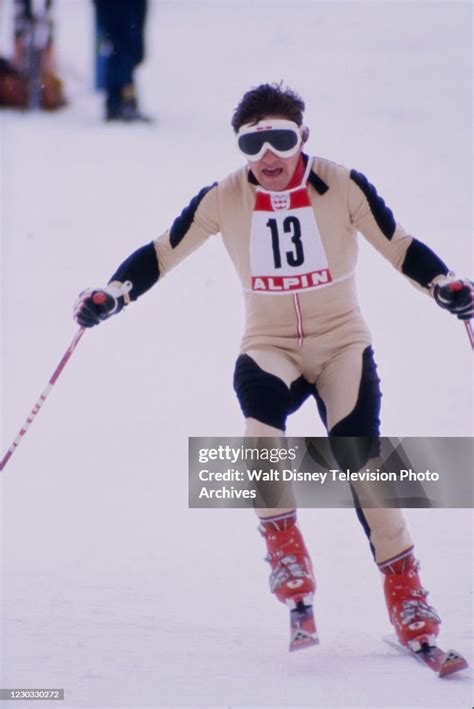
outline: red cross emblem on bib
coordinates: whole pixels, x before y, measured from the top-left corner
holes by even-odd
[[[326,255],[306,186],[280,193],[273,193],[257,190],[256,200],[252,219],[250,245],[252,293],[273,294],[291,293],[313,289],[330,284],[332,280],[327,261]]]

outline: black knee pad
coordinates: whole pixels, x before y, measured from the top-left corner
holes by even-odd
[[[374,358],[373,348],[369,346],[362,353],[362,370],[357,401],[353,410],[343,419],[336,424],[329,432],[329,436],[345,436],[378,437],[380,433],[380,418],[381,398],[380,383]]]
[[[362,369],[358,395],[355,407],[346,417],[333,426],[329,433],[331,449],[341,469],[361,470],[368,460],[380,454],[380,447],[379,439],[380,431],[380,417],[381,400],[380,383],[374,358],[373,348],[369,346],[362,352]],[[321,417],[326,424],[326,413],[324,403],[316,392],[316,398]]]
[[[286,421],[290,408],[291,399],[290,390],[280,378],[261,369],[255,361],[249,356],[244,354],[238,357],[234,373],[234,387],[243,413],[246,418],[251,417],[263,423],[283,431],[286,427]]]

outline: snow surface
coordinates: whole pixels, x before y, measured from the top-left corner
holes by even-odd
[[[187,436],[240,435],[243,421],[230,384],[243,321],[239,284],[217,237],[124,314],[85,335],[50,398],[2,476],[2,687],[65,687],[64,707],[466,707],[472,704],[470,673],[443,681],[380,641],[389,628],[377,573],[353,512],[345,510],[303,510],[299,518],[314,560],[318,582],[316,611],[321,647],[291,656],[287,654],[287,612],[269,596],[264,551],[251,511],[187,509]],[[375,183],[401,222],[442,256],[460,275],[471,273],[471,4],[462,2],[152,2],[148,25],[148,60],[139,73],[143,106],[158,118],[153,126],[110,126],[101,123],[102,99],[92,93],[92,5],[86,0],[62,0],[56,5],[58,57],[70,100],[69,108],[53,116],[1,112],[2,342],[2,452],[8,447],[74,334],[70,307],[80,289],[104,284],[123,257],[161,232],[198,190],[241,164],[229,127],[230,114],[242,93],[252,84],[283,79],[306,97],[311,151],[363,171]],[[463,326],[407,284],[361,240],[359,295],[370,326],[383,383],[383,434],[388,435],[472,435],[471,355]],[[441,644],[463,650],[472,661],[472,512],[468,510],[410,510],[408,515],[423,565],[423,579],[443,620]],[[313,404],[308,404],[290,421],[290,435],[323,435]],[[11,2],[0,4],[3,38],[11,16]]]

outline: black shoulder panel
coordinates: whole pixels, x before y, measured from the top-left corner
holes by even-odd
[[[191,201],[189,204],[175,220],[170,230],[170,242],[172,249],[176,248],[185,236],[192,224],[196,211],[206,194],[218,184],[215,181],[212,185],[204,187]]]
[[[153,241],[135,251],[120,265],[111,278],[109,282],[114,280],[122,282],[132,281],[133,287],[129,294],[131,301],[135,300],[141,295],[151,288],[159,280],[159,267],[157,257]]]
[[[404,261],[402,265],[402,273],[415,281],[420,285],[427,288],[434,278],[439,275],[446,275],[449,270],[442,260],[428,247],[423,243],[414,238],[407,250]]]
[[[386,205],[384,201],[378,194],[376,189],[367,179],[363,174],[351,169],[350,177],[362,191],[366,197],[375,220],[385,237],[390,241],[396,229],[396,223],[392,211]]]
[[[317,190],[318,194],[323,195],[328,191],[329,187],[315,172],[311,171],[308,178],[308,182]]]

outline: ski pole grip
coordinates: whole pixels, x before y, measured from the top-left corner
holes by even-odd
[[[112,296],[116,300],[121,297],[124,296],[132,290],[133,286],[132,281],[127,281],[119,286],[109,284],[105,289],[94,292],[91,297],[92,301],[95,305],[103,305],[107,300],[107,295]]]

